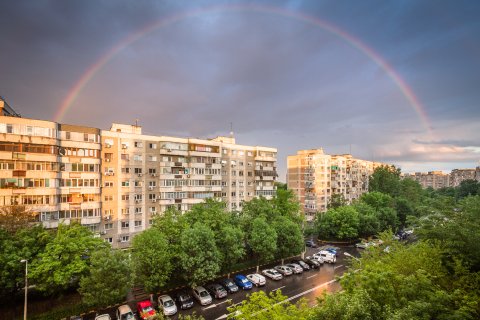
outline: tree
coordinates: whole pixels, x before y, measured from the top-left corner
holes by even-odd
[[[218,234],[222,228],[226,225],[229,218],[229,213],[225,209],[225,203],[211,199],[206,199],[205,202],[198,204],[194,205],[191,210],[184,214],[184,218],[189,226],[193,226],[197,222],[205,225],[211,229],[215,234]]]
[[[292,190],[282,189],[277,189],[276,195],[273,199],[273,205],[275,212],[279,215],[288,217],[291,220],[299,224],[303,223],[303,215],[301,212],[301,208],[300,204]]]
[[[328,209],[335,209],[339,207],[344,206],[348,204],[343,195],[344,194],[333,194],[330,199],[328,205]]]
[[[181,237],[180,254],[180,264],[186,279],[191,286],[197,285],[215,277],[220,270],[221,260],[221,254],[216,245],[215,240],[215,235],[212,230],[205,225],[197,222],[190,228],[186,230]]]
[[[478,192],[480,185],[476,180],[468,179],[470,180],[465,180],[461,182],[457,190],[457,197],[461,199],[462,198],[469,196],[474,196],[478,194]]]
[[[267,223],[266,219],[262,217],[259,217],[253,220],[251,232],[248,239],[248,242],[253,252],[256,256],[258,261],[269,261],[274,258],[274,255],[277,249],[277,234],[275,230],[272,226]]]
[[[360,224],[360,221],[358,213],[353,206],[345,206],[334,209],[330,209],[325,213],[317,216],[317,219],[315,223],[320,237],[324,239],[336,239],[340,240],[353,239],[358,237],[358,232]]]
[[[278,257],[284,258],[299,254],[304,248],[304,241],[301,230],[298,224],[297,224],[285,217],[278,217],[273,223],[277,236],[277,245],[276,243]]]
[[[173,252],[167,240],[163,234],[155,228],[150,228],[135,236],[132,242],[132,261],[135,280],[143,285],[146,291],[151,292],[157,291],[169,281],[172,272],[173,266],[171,261]]]
[[[84,276],[80,280],[80,284],[79,291],[85,304],[92,306],[106,306],[115,304],[119,301],[123,301],[132,285],[131,267],[129,257],[124,251],[109,249],[98,250],[94,252],[91,257],[91,264],[89,270],[89,274]]]
[[[14,233],[21,229],[25,228],[32,225],[35,220],[35,213],[27,208],[26,206],[20,205],[14,205],[12,206],[4,206],[0,207],[0,229],[5,230],[10,233]]]
[[[38,255],[36,259],[32,262],[29,275],[39,291],[50,293],[57,293],[67,289],[77,287],[80,278],[88,273],[90,261],[90,257],[94,251],[110,246],[99,238],[93,237],[93,233],[85,227],[77,223],[69,225],[60,224],[53,240],[47,244],[45,250]]]
[[[380,230],[380,223],[374,208],[367,204],[363,202],[356,202],[353,206],[358,213],[359,219],[358,235],[361,237],[368,237],[377,234]]]
[[[34,261],[40,253],[42,253],[47,245],[53,238],[51,233],[40,225],[36,225],[18,230],[13,234],[1,228],[0,229],[0,261],[3,261],[0,265],[0,297],[6,302],[14,299],[17,292],[23,287],[24,283],[25,270],[23,265],[18,262],[23,259],[27,259],[30,263]]]
[[[236,305],[228,307],[229,316],[237,318],[240,314],[241,319],[274,320],[281,320],[294,319],[298,320],[307,319],[309,312],[309,310],[305,300],[301,300],[295,305],[291,304],[290,302],[286,301],[287,297],[283,295],[279,289],[268,294],[263,291],[254,292],[250,295],[247,295],[247,299]]]
[[[414,206],[420,203],[422,199],[424,192],[421,185],[416,181],[410,178],[406,178],[401,180],[400,181],[400,187],[399,196],[405,199],[413,206]]]
[[[229,225],[225,225],[217,236],[216,242],[222,258],[221,259],[223,268],[221,269],[226,270],[234,264],[238,262],[245,254],[245,243],[244,239],[245,235],[241,229],[237,227]]]
[[[398,195],[400,191],[400,170],[394,166],[388,166],[384,165],[386,166],[381,166],[375,169],[373,174],[369,178],[369,192],[375,191],[380,192],[394,196]]]

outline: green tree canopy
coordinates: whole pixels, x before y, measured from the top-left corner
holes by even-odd
[[[274,228],[268,223],[264,217],[258,217],[253,220],[251,232],[248,239],[248,242],[253,252],[256,256],[258,261],[269,261],[274,258],[275,253],[277,250],[277,234]]]
[[[375,169],[373,174],[369,178],[369,192],[375,191],[387,194],[391,196],[397,196],[400,191],[400,170],[394,166],[381,166]]]
[[[221,254],[215,242],[215,234],[210,228],[203,224],[197,222],[190,228],[184,231],[181,237],[180,265],[184,272],[186,279],[190,285],[195,286],[215,277],[221,269]]]
[[[157,291],[169,281],[172,272],[173,266],[171,261],[173,252],[171,247],[162,232],[161,232],[155,228],[150,228],[135,236],[132,242],[132,263],[136,282],[141,283],[147,292],[153,292]]]
[[[359,214],[353,206],[344,206],[336,209],[329,209],[326,213],[318,215],[315,223],[320,237],[324,239],[337,239],[341,240],[357,238],[360,222]]]
[[[273,225],[275,229],[277,236],[277,257],[284,258],[299,254],[304,248],[304,241],[301,230],[299,225],[285,217],[281,216],[274,220]]]
[[[39,254],[36,259],[32,262],[30,270],[30,276],[37,289],[44,292],[51,293],[60,292],[69,288],[77,287],[80,277],[88,273],[91,255],[97,250],[110,246],[99,238],[95,238],[90,230],[77,223],[69,225],[60,224],[52,241],[48,242],[44,251]]]
[[[91,255],[91,264],[89,270],[89,274],[84,276],[80,280],[80,284],[79,291],[85,304],[92,306],[101,307],[112,305],[125,300],[127,294],[133,284],[131,270],[130,260],[126,252],[118,250],[112,250],[109,248],[96,251]]]

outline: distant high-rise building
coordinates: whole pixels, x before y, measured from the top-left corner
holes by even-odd
[[[382,165],[381,163],[357,159],[353,158],[351,154],[339,155],[328,155],[321,149],[302,150],[298,151],[296,155],[288,156],[287,163],[287,184],[289,189],[293,190],[302,206],[307,221],[314,220],[316,212],[325,212],[331,199],[332,195],[341,194],[348,203],[358,198],[364,193],[368,191],[368,180],[374,169]]]
[[[431,171],[427,173],[417,172],[411,174],[407,173],[402,175],[403,178],[408,178],[412,179],[416,181],[424,188],[430,187],[434,189],[440,189],[438,188],[448,187],[450,183],[450,175],[446,174],[441,171]]]
[[[462,181],[467,180],[475,180],[476,178],[476,169],[455,169],[451,171],[450,176],[450,186],[455,187],[459,186]]]

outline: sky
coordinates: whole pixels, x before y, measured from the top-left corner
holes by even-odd
[[[25,117],[109,129],[112,122],[134,124],[137,118],[145,134],[208,138],[229,134],[231,122],[237,144],[268,146],[278,148],[279,181],[285,181],[286,157],[300,150],[322,148],[329,154],[352,153],[355,158],[393,163],[405,172],[473,168],[480,163],[480,2],[455,0],[351,1],[192,1],[60,0],[54,1],[0,0],[0,93],[13,108]]]

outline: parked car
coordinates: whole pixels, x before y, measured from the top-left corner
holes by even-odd
[[[212,303],[212,298],[208,292],[205,288],[201,286],[198,286],[194,288],[193,287],[192,292],[193,296],[196,298],[201,305],[208,305]]]
[[[315,259],[312,258],[312,257],[307,256],[304,260],[312,269],[318,269],[321,265],[321,263]]]
[[[242,290],[247,290],[252,289],[253,285],[244,275],[239,274],[234,277],[234,281],[236,285],[237,284],[238,287],[244,289]]]
[[[288,276],[293,274],[293,270],[287,266],[283,265],[279,265],[281,266],[276,266],[274,269],[280,273],[284,276]]]
[[[206,288],[212,296],[218,299],[219,299],[223,298],[227,296],[227,291],[219,284],[218,284],[214,283],[216,284],[211,284],[206,287]]]
[[[246,276],[248,280],[254,284],[254,285],[258,287],[259,286],[263,286],[266,284],[266,280],[264,276],[263,276],[259,274],[255,273],[253,274],[249,274]]]
[[[324,250],[322,250],[315,254],[314,256],[320,257],[322,258],[324,262],[331,263],[331,264],[336,262],[336,255],[328,251]]]
[[[323,265],[325,261],[323,259],[320,255],[315,254],[315,255],[307,257],[306,258],[306,259],[310,259],[316,261],[319,265]]]
[[[158,304],[159,308],[162,312],[163,309],[163,314],[167,316],[173,315],[177,313],[177,307],[174,302],[172,298],[168,295],[163,295],[158,298]]]
[[[263,275],[273,280],[279,280],[283,279],[283,275],[274,269],[265,269],[267,270],[263,270],[262,273]]]
[[[95,320],[111,320],[111,316],[108,314],[100,314],[102,315],[97,315],[95,318]]]
[[[129,305],[122,305],[118,307],[116,311],[116,318],[119,320],[131,320],[135,319],[135,317]]]
[[[140,318],[140,319],[145,320],[150,318],[156,315],[157,313],[153,307],[152,303],[148,300],[144,300],[137,303],[137,311]]]
[[[365,249],[369,247],[370,246],[371,246],[370,242],[366,242],[362,241],[362,242],[355,244],[356,247],[361,249]]]
[[[192,307],[194,303],[192,298],[191,295],[184,291],[181,291],[176,294],[175,299],[176,302],[178,307],[183,310],[188,309]]]
[[[338,256],[337,253],[337,249],[336,249],[332,247],[327,247],[329,248],[325,248],[324,250],[329,252],[337,256]]]
[[[286,264],[286,266],[292,269],[293,273],[298,274],[299,274],[303,273],[303,269],[300,265],[293,263],[288,263],[290,264]]]
[[[313,241],[315,240],[306,240],[305,243],[306,246],[309,247],[313,248],[317,248],[319,246]]]
[[[310,266],[304,261],[299,259],[295,260],[292,260],[292,264],[293,263],[300,265],[304,271],[306,271],[310,270]]]
[[[239,288],[233,281],[232,279],[226,278],[228,279],[224,279],[220,282],[225,289],[226,289],[228,293],[233,293],[238,292]]]

